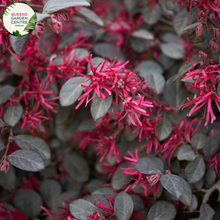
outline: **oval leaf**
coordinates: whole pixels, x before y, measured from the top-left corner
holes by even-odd
[[[169,10],[174,11],[178,9],[180,7],[178,3],[173,1],[174,0],[166,0],[165,3],[166,8]]]
[[[149,61],[144,61],[137,66],[138,72],[139,70],[139,75],[145,79],[145,80],[149,80],[147,82],[148,86],[154,88],[156,91],[158,95],[162,90],[165,84],[165,80],[162,74],[163,73],[163,69],[162,68],[159,64],[152,60],[147,60]]]
[[[19,136],[15,136],[15,141],[17,145],[21,148],[25,150],[31,150],[36,152],[44,159],[50,159],[51,157],[50,149],[47,143],[42,139],[41,138],[30,135],[17,135]]]
[[[87,188],[90,194],[91,194],[96,190],[100,188],[100,184],[98,183],[107,183],[105,181],[98,179],[95,179],[91,180],[87,185],[86,183],[86,188]]]
[[[4,104],[8,99],[9,98],[13,95],[15,91],[15,87],[14,87],[10,85],[6,85],[1,87],[0,88],[0,105]]]
[[[144,174],[152,175],[154,174],[161,173],[160,167],[159,166],[156,161],[150,158],[141,158],[143,159],[139,159],[138,161],[135,165],[135,169],[140,172]]]
[[[109,203],[105,197],[101,195],[96,194],[94,195],[86,196],[86,199],[84,196],[85,200],[86,200],[92,203],[93,204],[97,204],[97,200],[99,199],[101,201],[106,205],[109,206]],[[106,212],[102,209],[101,208],[97,208],[97,211],[100,213],[104,213]]]
[[[182,194],[179,199],[181,202],[187,206],[190,206],[192,201],[192,191],[188,183],[183,179],[182,180],[184,185],[184,189]]]
[[[166,43],[170,43],[171,42],[177,44],[179,44],[179,39],[177,35],[173,33],[169,32],[165,32],[165,33],[161,35],[161,38],[162,42]]]
[[[14,199],[14,203],[15,207],[21,211],[21,212],[25,213],[28,217],[33,218],[37,216],[42,212],[41,207],[43,204],[41,196],[35,191],[33,190],[23,191],[25,190],[20,190],[16,195]]]
[[[37,17],[37,22],[39,22],[45,19],[50,18],[51,15],[50,14],[46,14],[36,13]]]
[[[187,92],[183,82],[176,82],[178,81],[173,82],[174,77],[172,77],[168,79],[165,86],[164,96],[167,103],[177,110],[181,109],[181,107],[184,103],[185,104],[187,96]]]
[[[109,196],[109,194],[111,198],[114,198],[114,193],[112,188],[106,187],[98,187],[100,188],[96,190],[91,194],[93,195],[97,195],[95,194],[102,195],[105,197]]]
[[[60,93],[60,100],[61,106],[67,106],[71,105],[75,102],[76,102],[78,98],[79,98],[82,93],[84,88],[80,85],[84,85],[88,86],[91,84],[91,80],[84,82],[85,81],[89,79],[85,77],[74,77],[66,82],[62,87]]]
[[[55,206],[57,202],[57,197],[61,194],[62,190],[60,185],[58,181],[51,179],[43,182],[40,187],[40,192],[47,206],[51,208]]]
[[[107,94],[105,99],[101,98],[97,98],[99,97],[95,94],[95,95],[92,101],[91,108],[91,113],[94,120],[96,120],[104,116],[108,111],[111,106],[112,102],[112,95]]]
[[[137,30],[132,33],[132,36],[141,38],[149,40],[153,40],[154,38],[154,37],[149,31],[142,29],[138,30]]]
[[[182,59],[184,56],[185,49],[181,45],[174,43],[166,43],[168,44],[161,43],[160,46],[163,53],[169,57],[176,60]]]
[[[122,171],[124,171],[121,169],[126,167],[126,163],[121,163],[123,164],[120,164],[116,171],[114,173],[111,180],[112,187],[113,189],[122,190],[123,188],[123,183],[127,183],[128,182],[130,178],[129,175],[123,175]]]
[[[27,150],[17,150],[8,156],[8,162],[12,165],[20,169],[33,172],[39,171],[44,169],[45,167],[44,162],[40,155],[37,153],[33,151]]]
[[[111,57],[115,57],[115,55],[118,60],[125,60],[125,57],[121,50],[115,49],[117,48],[112,47],[112,44],[108,43],[98,43],[94,45],[93,50],[97,55],[105,58],[108,59]]]
[[[148,220],[172,220],[174,219],[176,215],[176,211],[175,206],[165,201],[158,201],[152,206],[148,214],[147,219]]]
[[[151,75],[148,75],[144,78],[149,81],[147,81],[148,86],[154,88],[157,94],[158,94],[163,90],[165,83],[165,77],[164,79],[163,75],[156,73],[155,73]]]
[[[174,79],[174,81],[178,79],[182,78],[187,71],[187,70],[191,70],[193,66],[195,63],[196,62],[196,63],[200,62],[196,60],[197,61],[194,60],[190,62],[191,63],[185,62],[180,66],[180,67]],[[185,81],[185,79],[182,79],[182,81]],[[192,81],[192,78],[191,79]]]
[[[189,207],[189,211],[192,212],[193,212],[197,209],[198,203],[198,201],[195,195],[192,195],[192,199],[191,203]]]
[[[186,26],[187,17],[188,13],[186,9],[185,8],[179,12],[178,13],[175,17],[174,20],[174,28],[176,32],[179,36],[183,34],[184,32],[184,30]]]
[[[136,37],[131,36],[129,42],[130,40],[130,45],[133,51],[137,53],[142,53],[148,49],[149,47],[149,45],[147,41],[145,41],[147,40],[142,38]]]
[[[177,154],[177,158],[180,162],[182,160],[193,161],[195,159],[195,155],[194,151],[193,151],[191,146],[189,145],[186,145],[182,146],[179,150]]]
[[[44,14],[47,13],[51,14],[55,12],[66,8],[80,6],[90,6],[90,3],[85,0],[50,0],[44,5],[43,12]]]
[[[172,125],[170,120],[166,112],[164,111],[161,112],[162,118],[162,119],[158,121],[157,122],[157,126],[156,130],[157,138],[158,138],[160,142],[161,141],[165,140],[170,135],[172,131]]]
[[[85,159],[81,156],[74,152],[72,152],[65,156],[64,161],[64,166],[67,172],[73,179],[78,181],[80,182],[84,182],[88,181],[89,177],[90,170],[88,164]]]
[[[171,175],[173,174],[169,175],[162,175],[160,179],[160,181],[163,187],[174,196],[178,199],[182,194],[184,189],[184,185],[182,180],[179,176],[175,175]]]
[[[10,43],[13,49],[17,54],[22,55],[20,54],[24,51],[23,50],[25,47],[29,39],[30,35],[29,33],[28,35],[20,37],[11,35],[9,35]]]
[[[95,210],[97,210],[97,207],[90,202],[82,199],[77,199],[79,200],[76,200],[70,203],[69,207],[71,215],[80,220],[87,220],[87,216],[90,215],[92,215]]]
[[[79,11],[78,9],[78,13],[86,18],[91,21],[99,25],[100,26],[104,26],[104,23],[100,17],[95,13],[91,10],[87,8],[83,7],[81,7]]]
[[[129,219],[133,212],[134,206],[131,196],[125,192],[120,192],[116,197],[114,205],[114,208],[115,214],[118,220],[125,220]]]
[[[75,57],[76,61],[78,59],[84,58],[89,56],[89,54],[88,50],[81,48],[77,48],[73,50],[72,50],[69,56],[71,56],[71,54],[75,53]]]
[[[206,138],[205,134],[199,133],[197,133],[193,135],[192,140],[194,146],[198,149],[202,149],[204,145],[204,142]]]
[[[148,75],[153,75],[155,73],[161,74],[163,73],[163,69],[162,68],[158,63],[153,60],[142,61],[137,67],[137,71],[138,70],[140,76],[144,78]]]
[[[131,196],[134,206],[134,210],[137,211],[145,209],[144,208],[144,203],[141,197],[137,195],[133,194],[129,195]]]
[[[12,166],[11,165],[9,169],[6,173],[1,171],[0,174],[0,185],[6,189],[16,189],[17,177],[16,178],[15,168]]]
[[[194,183],[198,181],[202,178],[205,173],[205,164],[203,158],[199,157],[197,157],[194,161],[190,162],[185,169],[185,174],[188,182],[190,183]]]
[[[207,204],[205,204],[203,203],[200,208],[200,218],[207,220],[212,220],[215,213],[215,211]]]
[[[204,140],[203,152],[206,157],[210,158],[217,152],[218,148],[218,140],[216,138],[209,136],[210,137],[206,137],[205,142]]]
[[[161,10],[158,4],[156,5],[155,6],[153,10],[151,10],[147,7],[144,7],[142,10],[142,14],[144,18],[144,20],[148,25],[152,25],[156,23],[158,20],[159,22],[159,20],[161,16]]]
[[[5,112],[3,118],[6,124],[7,124],[12,127],[13,127],[18,123],[22,116],[23,110],[22,106],[18,105],[16,105],[9,107]]]
[[[216,177],[217,177],[216,173],[214,169],[214,166],[213,166],[207,170],[205,177],[207,183],[211,185],[211,184],[215,183]]]

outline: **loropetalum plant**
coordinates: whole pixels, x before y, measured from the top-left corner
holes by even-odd
[[[31,0],[26,2],[33,7],[37,13],[37,22],[35,30],[25,37],[10,36],[0,21],[0,128],[1,132],[0,147],[0,220],[37,220],[41,219],[64,220],[133,220],[137,219],[158,220],[213,220],[220,219],[220,209],[218,199],[220,191],[220,123],[220,76],[219,52],[220,34],[220,2],[216,0],[160,0],[117,0],[113,1],[97,0],[49,0],[43,1]],[[1,13],[13,0],[2,0],[0,6]]]

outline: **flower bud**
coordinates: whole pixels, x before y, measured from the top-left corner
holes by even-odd
[[[0,167],[0,171],[4,171],[5,173],[9,170],[10,166],[10,165],[6,159],[4,159],[1,164]]]
[[[214,37],[218,39],[220,38],[220,29],[216,28],[212,28],[211,31]]]
[[[200,11],[197,15],[198,19],[200,20],[204,19],[205,21],[207,19],[207,15],[202,11]]]
[[[202,34],[203,27],[203,23],[201,23],[201,24],[197,26],[196,31],[196,35],[199,36]]]
[[[64,21],[68,21],[69,19],[68,15],[62,11],[58,12],[60,13],[56,13],[57,18],[60,22]]]
[[[51,24],[53,29],[57,34],[61,32],[63,27],[62,22],[59,20],[58,19],[56,15],[52,15],[51,18]]]
[[[219,48],[218,41],[217,43],[216,39],[213,39],[211,44],[211,48],[214,50],[218,50]]]
[[[39,39],[41,35],[42,36],[44,34],[45,30],[44,25],[41,23],[37,23],[34,31],[35,31],[36,36],[37,36]]]

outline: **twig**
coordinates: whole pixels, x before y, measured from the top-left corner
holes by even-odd
[[[176,33],[176,32],[173,27],[165,26],[159,25],[157,26],[159,30],[166,31],[168,31]]]
[[[205,192],[206,194],[207,190],[203,189],[198,189],[196,190],[191,191],[194,193],[197,192]]]
[[[192,212],[188,211],[183,211],[183,213],[199,213],[201,212],[197,210]]]
[[[162,17],[161,16],[160,21],[169,25],[173,27],[173,22],[166,19]]]
[[[214,27],[219,28],[219,26],[214,23],[208,16],[207,18],[208,20]]]
[[[202,204],[203,203],[207,203],[207,201],[208,201],[211,194],[216,190],[218,190],[220,195],[220,181],[219,179],[218,182],[209,189],[207,190],[203,198]],[[218,201],[220,200],[220,196],[219,194]]]
[[[161,105],[163,105],[163,101],[162,103],[158,98],[159,97],[154,96],[156,95],[152,96],[146,93],[142,90],[139,92],[143,93],[141,94],[149,98],[150,100],[151,98],[153,102],[154,101]],[[177,119],[177,115],[176,112],[175,112],[172,110],[168,111],[165,109],[166,112],[172,115],[173,115],[174,118]]]
[[[11,142],[10,139],[10,135],[12,135],[12,128],[10,128],[10,134],[8,140],[8,144],[7,144],[5,152],[3,156],[0,161],[0,166],[1,168],[1,164],[6,157],[7,157],[7,153]]]

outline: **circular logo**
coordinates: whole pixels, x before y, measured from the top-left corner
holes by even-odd
[[[7,6],[3,13],[2,18],[3,23],[4,27],[11,35],[21,37],[26,35],[33,31],[36,25],[37,20],[37,16],[36,13],[31,6],[30,7],[27,3],[21,2],[15,2]]]

